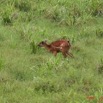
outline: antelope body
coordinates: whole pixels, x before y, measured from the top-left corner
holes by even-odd
[[[68,56],[68,55],[72,57],[74,56],[70,53],[69,54],[69,50],[71,46],[71,45],[69,41],[64,39],[60,39],[62,40],[58,40],[53,42],[49,44],[45,41],[40,42],[38,45],[38,46],[46,48],[49,52],[52,52],[56,57],[57,53],[61,52],[65,58],[66,57]]]

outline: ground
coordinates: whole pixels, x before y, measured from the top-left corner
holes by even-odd
[[[0,67],[0,103],[89,103],[89,102],[93,103],[97,103],[103,95],[103,5],[103,0],[80,0],[74,1],[68,0],[34,0],[36,1],[30,0],[24,0],[26,1],[18,0],[8,0],[4,1],[2,0],[0,6]],[[46,50],[37,46],[39,42],[46,39],[49,43],[60,38],[64,38],[70,40],[71,46],[70,52],[74,55],[74,58],[69,57],[65,59],[61,53],[55,57],[50,53]],[[91,97],[95,98],[90,100]]]

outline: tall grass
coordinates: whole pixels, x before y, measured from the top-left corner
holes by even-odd
[[[69,2],[65,1],[45,1],[45,2],[43,1],[27,1],[29,0],[23,1],[19,0],[11,1],[11,2],[8,0],[8,2],[4,3],[7,10],[4,10],[4,13],[2,15],[3,22],[6,24],[12,23],[12,18],[17,18],[17,16],[19,20],[22,19],[21,21],[29,21],[33,20],[34,17],[40,15],[43,17],[50,19],[50,20],[58,22],[59,25],[71,25],[84,23],[83,20],[87,15],[87,17],[94,16],[102,16],[103,14],[103,7],[102,9],[103,2],[101,0],[97,1],[98,0],[84,1],[71,1],[73,2],[67,1]],[[19,10],[19,14],[16,12],[14,12]],[[24,12],[23,16],[20,12]],[[44,3],[46,2],[46,4]],[[50,4],[48,3],[50,2]],[[36,15],[34,16],[32,15]],[[86,21],[85,19],[84,21]],[[37,5],[39,6],[36,6]]]

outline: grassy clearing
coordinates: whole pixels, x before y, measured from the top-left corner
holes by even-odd
[[[96,103],[103,94],[103,46],[102,48],[103,42],[103,0],[87,0],[89,1],[84,0],[80,1],[80,0],[75,1],[65,0],[34,0],[36,1],[30,0],[24,0],[26,1],[18,0],[8,0],[4,1],[2,0],[0,4],[0,64],[0,102],[3,103],[89,103],[90,101],[86,98],[92,95],[96,98],[90,102],[92,103]],[[62,55],[58,54],[56,58],[45,50],[36,46],[41,41],[46,39],[50,42],[60,38],[65,38],[71,41],[72,46],[71,51],[76,58],[68,58],[64,59]]]

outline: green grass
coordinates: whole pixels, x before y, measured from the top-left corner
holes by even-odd
[[[0,103],[90,103],[96,103],[103,94],[103,22],[103,0],[87,0],[89,1],[84,0],[80,1],[80,0],[73,1],[69,0],[34,0],[36,1],[30,0],[24,0],[26,1],[18,0],[8,0],[4,1],[2,0],[0,6],[0,66]],[[60,38],[65,38],[70,40],[72,46],[70,52],[74,54],[74,58],[69,57],[65,59],[61,53],[55,57],[50,53],[44,49],[37,46],[37,44],[43,40],[47,40],[49,43]],[[95,96],[95,100],[90,100],[92,101],[87,100],[87,96]]]

